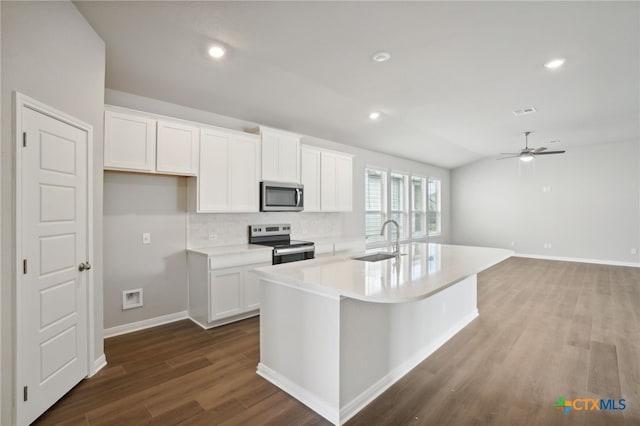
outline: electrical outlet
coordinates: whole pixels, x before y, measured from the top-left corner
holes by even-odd
[[[552,244],[550,243],[544,243],[543,246],[544,249],[550,249],[552,248]]]
[[[217,240],[217,234],[216,234],[212,232],[211,231],[208,235],[208,238],[210,241]]]
[[[636,255],[637,253],[637,249],[635,248],[631,248],[630,252],[631,252],[632,255]]]
[[[142,236],[142,244],[150,244],[151,242],[151,237],[150,233],[143,233]]]
[[[510,247],[514,247],[515,245],[515,241],[511,241],[510,243]]]

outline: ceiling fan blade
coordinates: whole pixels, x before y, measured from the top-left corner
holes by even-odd
[[[516,156],[522,154],[520,153],[500,153],[500,155],[509,155]]]
[[[547,147],[540,147],[534,150],[535,155],[536,154],[537,154],[543,151],[547,150]]]
[[[501,160],[504,159],[520,157],[520,154],[514,154],[516,155],[512,155],[505,157],[497,158],[497,160]]]
[[[557,154],[561,154],[567,152],[564,150],[561,150],[557,151],[553,151],[539,152],[535,154],[537,155],[542,155]]]

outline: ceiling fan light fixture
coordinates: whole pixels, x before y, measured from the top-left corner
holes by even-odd
[[[557,69],[563,66],[567,59],[563,58],[555,58],[545,63],[544,66],[548,69]]]
[[[535,157],[531,154],[528,154],[520,156],[520,161],[525,162],[531,162],[534,158]]]
[[[369,119],[373,121],[377,120],[379,119],[381,114],[377,111],[374,111],[369,114]]]

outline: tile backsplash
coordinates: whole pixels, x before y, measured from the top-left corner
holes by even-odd
[[[317,238],[340,237],[342,228],[342,215],[337,213],[275,212],[265,212],[261,213],[223,214],[202,214],[188,213],[188,224],[187,247],[192,248],[211,247],[242,244],[248,243],[248,226],[255,224],[279,224],[284,223],[291,224],[291,233],[294,238],[312,239]]]

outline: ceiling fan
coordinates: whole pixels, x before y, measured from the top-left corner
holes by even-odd
[[[505,157],[497,158],[498,160],[510,158],[514,158],[518,157],[521,161],[526,162],[532,161],[536,156],[540,155],[561,154],[566,152],[565,150],[547,151],[547,147],[533,148],[528,148],[528,136],[533,132],[531,131],[524,132],[525,138],[525,148],[518,153],[501,153],[501,155],[508,155]]]

